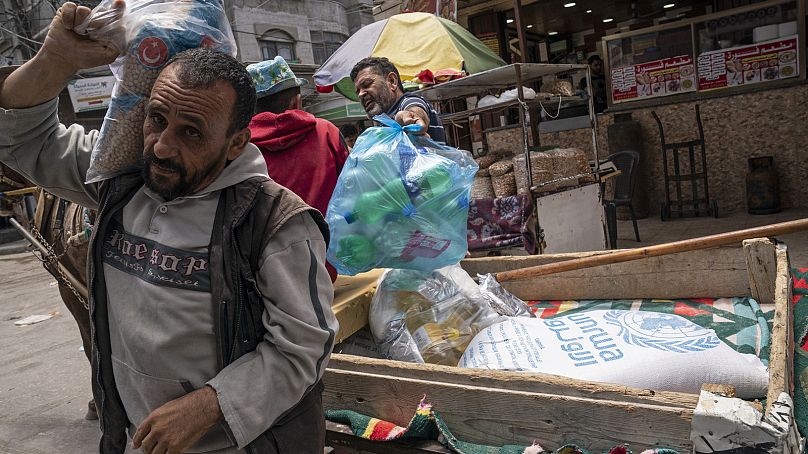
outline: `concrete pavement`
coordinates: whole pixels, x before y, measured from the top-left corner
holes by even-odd
[[[0,441],[0,454],[83,454],[96,452],[100,433],[97,421],[88,421],[83,419],[88,401],[91,397],[90,378],[90,366],[81,348],[81,340],[75,322],[59,297],[55,281],[31,253],[0,255],[0,353]],[[47,313],[58,310],[60,315],[40,323],[28,326],[15,326],[14,321],[30,315]]]
[[[677,218],[662,222],[657,214],[638,221],[639,232],[642,242],[636,242],[630,221],[618,221],[618,248],[635,248],[738,230],[799,219],[808,218],[808,208],[794,208],[784,210],[779,213],[768,215],[750,215],[744,212],[739,212],[728,214],[723,214],[717,219],[709,217],[703,217]],[[777,239],[786,243],[792,265],[796,267],[808,267],[808,232],[798,232],[776,237]]]

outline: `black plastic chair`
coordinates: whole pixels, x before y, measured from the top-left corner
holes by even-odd
[[[609,226],[610,246],[614,250],[617,246],[616,208],[620,206],[628,206],[630,213],[635,235],[637,242],[641,242],[635,213],[632,202],[634,190],[636,185],[636,171],[640,157],[639,153],[635,151],[622,151],[609,155],[607,159],[612,162],[621,173],[621,174],[615,178],[615,186],[614,195],[611,200],[603,200],[606,209],[608,228]]]

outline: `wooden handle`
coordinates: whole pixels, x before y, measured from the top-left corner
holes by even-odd
[[[0,192],[0,196],[11,197],[22,195],[35,193],[38,189],[38,187],[30,187],[28,188],[20,189],[3,192]]]
[[[495,277],[498,282],[517,280],[609,264],[629,261],[646,258],[715,247],[739,242],[746,239],[779,235],[808,230],[808,218],[792,221],[696,238],[640,248],[623,250],[604,254],[525,268],[497,273]]]

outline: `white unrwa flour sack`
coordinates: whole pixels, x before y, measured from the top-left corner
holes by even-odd
[[[458,367],[541,372],[585,380],[611,383],[648,389],[698,393],[703,383],[729,384],[736,387],[738,398],[758,398],[766,395],[769,372],[755,355],[738,353],[722,342],[713,330],[701,327],[679,316],[652,312],[612,310],[600,310],[549,319],[515,318],[490,326],[476,335],[461,358]]]

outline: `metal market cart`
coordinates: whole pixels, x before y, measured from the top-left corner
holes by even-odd
[[[440,115],[448,136],[457,139],[457,127],[469,127],[472,118],[481,114],[502,112],[512,109],[518,110],[518,125],[521,129],[521,150],[524,154],[528,185],[535,208],[535,219],[540,253],[581,252],[608,248],[606,219],[602,202],[602,188],[600,175],[598,171],[599,155],[597,139],[597,121],[594,110],[591,79],[588,65],[516,63],[472,75],[420,90],[416,93],[433,103],[444,103],[471,98],[480,99],[487,91],[516,89],[517,95],[515,99],[483,107],[477,107],[460,111],[445,112]],[[595,166],[591,173],[569,176],[556,180],[534,183],[531,161],[531,149],[540,149],[540,133],[556,132],[587,128],[591,130]],[[524,86],[548,76],[561,76],[584,72],[587,82],[588,101],[576,96],[559,96],[525,99]],[[587,116],[542,122],[540,113],[543,109],[552,118],[551,110],[557,106],[556,117],[565,107],[587,105]],[[566,180],[594,175],[591,183],[576,185],[555,191],[544,191],[543,186],[562,183]],[[533,147],[529,147],[529,138],[532,134]]]

